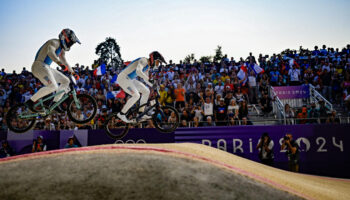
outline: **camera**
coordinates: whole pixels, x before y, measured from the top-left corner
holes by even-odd
[[[289,136],[285,135],[284,138],[284,140],[289,140],[290,139]]]

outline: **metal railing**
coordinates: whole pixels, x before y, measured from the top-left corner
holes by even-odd
[[[273,99],[272,103],[273,105],[273,112],[278,120],[283,120],[284,124],[286,124],[286,121],[285,110],[283,102],[282,102],[274,91],[273,87],[271,85],[270,90],[270,95],[271,99]]]
[[[310,84],[309,86],[310,90],[310,99],[311,103],[317,103],[321,100],[323,100],[325,103],[325,105],[329,110],[333,110],[333,105],[325,98],[318,92],[314,86]]]

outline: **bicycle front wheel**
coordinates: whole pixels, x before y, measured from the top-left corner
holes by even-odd
[[[7,125],[10,130],[17,133],[22,133],[26,132],[31,129],[35,124],[36,119],[36,115],[31,112],[24,104],[18,104],[10,109],[7,114],[6,117]]]
[[[170,106],[163,106],[156,108],[156,110],[152,117],[153,123],[156,129],[161,132],[165,133],[169,133],[175,131],[178,127],[180,123],[180,116],[178,112],[174,107]]]
[[[131,126],[118,118],[117,113],[114,113],[109,116],[105,122],[104,126],[106,134],[111,138],[116,140],[119,139],[123,138],[128,132],[130,127]]]
[[[79,124],[83,124],[89,122],[96,116],[97,108],[97,104],[95,98],[89,95],[85,94],[78,94],[77,97],[77,103],[73,97],[69,103],[68,102],[67,114],[70,119],[74,122]]]

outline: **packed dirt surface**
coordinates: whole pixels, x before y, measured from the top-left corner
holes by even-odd
[[[265,166],[207,146],[192,144],[179,144],[143,145],[108,145],[71,149],[24,155],[0,160],[0,199],[147,199],[264,199],[346,199],[350,192],[342,193],[343,187],[349,189],[350,181],[342,179],[326,179],[321,177],[297,174],[292,173]],[[303,182],[302,190],[289,182],[281,181],[275,178],[282,175],[281,180],[291,180]],[[326,190],[331,195],[340,193],[332,198],[323,194]],[[314,181],[319,184],[309,185],[310,190],[306,186]],[[326,186],[324,182],[330,182],[331,188]],[[339,183],[338,191],[334,184]],[[318,188],[321,184],[324,188]]]

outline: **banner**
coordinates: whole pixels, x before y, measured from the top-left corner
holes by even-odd
[[[161,133],[154,129],[145,129],[130,129],[128,134],[123,138],[119,140],[114,140],[110,138],[106,135],[104,130],[65,130],[57,131],[35,130],[31,130],[25,133],[18,134],[10,131],[7,132],[5,131],[0,132],[0,138],[3,140],[8,140],[11,147],[15,150],[17,154],[31,153],[33,142],[39,136],[43,136],[43,141],[47,146],[47,150],[50,150],[64,148],[67,143],[69,138],[74,138],[75,145],[82,146],[87,146],[107,144],[112,144],[116,143],[121,144],[126,143],[130,144],[135,143],[174,143],[174,133]]]
[[[290,99],[305,98],[309,98],[310,95],[309,86],[286,86],[284,87],[273,87],[273,90],[280,99]]]
[[[267,132],[274,143],[274,167],[284,169],[288,169],[288,162],[286,153],[281,148],[283,138],[286,133],[291,133],[300,147],[300,172],[305,173],[335,177],[350,178],[350,137],[349,131],[350,125],[288,125],[286,126],[243,126],[221,127],[180,128],[173,133],[161,133],[154,129],[131,129],[127,135],[122,139],[116,141],[108,137],[103,130],[77,130],[45,131],[37,130],[31,131],[21,134],[17,134],[9,131],[0,132],[0,138],[4,140],[7,139],[11,147],[19,154],[30,153],[32,148],[33,141],[40,135],[44,138],[48,150],[63,148],[67,142],[69,137],[73,137],[78,146],[87,146],[116,143],[121,144],[125,143],[129,144],[150,143],[175,143],[189,142],[202,144],[217,148],[251,160],[259,162],[257,146],[258,141],[263,133]]]
[[[88,145],[90,146],[94,145],[107,144],[111,144],[115,143],[119,144],[128,143],[126,144],[147,143],[174,143],[174,134],[172,133],[161,133],[156,130],[157,129],[145,128],[139,129],[130,129],[127,135],[123,138],[119,140],[114,140],[110,138],[106,135],[104,130],[90,130],[88,136]]]
[[[284,150],[280,150],[283,138],[286,133],[291,133],[300,147],[300,172],[320,175],[350,178],[350,173],[348,169],[350,168],[350,135],[348,132],[350,125],[291,125],[289,126],[245,126],[223,127],[184,128],[179,128],[175,133],[175,142],[189,142],[202,144],[217,148],[242,157],[259,162],[257,146],[258,141],[263,133],[267,132],[274,143],[273,151],[275,156],[274,163],[275,168],[288,169],[288,163],[287,156]]]

